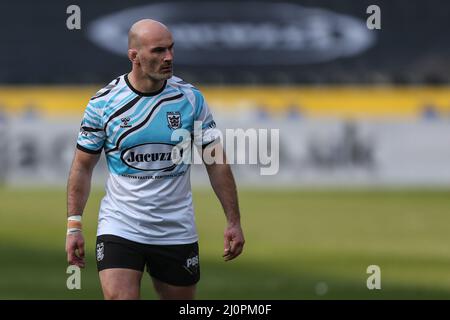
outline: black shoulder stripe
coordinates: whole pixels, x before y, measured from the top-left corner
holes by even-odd
[[[101,128],[93,128],[84,126],[81,128],[85,131],[90,132],[96,132],[103,131],[103,129]]]
[[[109,122],[113,119],[122,114],[130,109],[139,101],[141,97],[139,96],[137,96],[115,112],[111,115],[105,124],[103,129],[106,133],[106,129]]]
[[[216,137],[216,139],[206,143],[202,145],[203,150],[204,149],[208,147],[215,146],[219,141],[220,143],[220,139],[217,139]]]
[[[101,152],[103,148],[103,147],[98,150],[94,150],[88,149],[78,144],[76,145],[77,149],[78,149],[84,152],[91,154],[97,154],[101,153]]]
[[[176,83],[181,84],[189,85],[190,87],[196,90],[198,90],[196,87],[189,83],[183,80],[179,80],[181,81],[177,81]]]
[[[106,90],[106,91],[99,95],[97,95],[93,97],[90,99],[91,101],[104,96],[108,94],[110,91],[111,90]]]
[[[114,83],[113,84],[109,84],[102,89],[95,95],[90,99],[91,101],[104,96],[108,94],[119,82],[120,81],[120,77],[116,78]],[[100,94],[100,92],[103,90],[107,90],[105,91]]]
[[[105,152],[107,153],[118,150],[121,140],[122,140],[128,135],[144,126],[150,119],[155,110],[163,103],[168,101],[175,100],[182,97],[184,93],[181,93],[174,96],[165,98],[166,99],[161,99],[153,108],[147,117],[138,125],[130,129],[123,134],[119,137],[114,148],[107,151]]]

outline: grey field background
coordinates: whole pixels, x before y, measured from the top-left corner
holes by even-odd
[[[224,217],[217,199],[209,189],[196,189],[194,196],[200,240],[202,278],[198,288],[198,299],[450,299],[450,242],[448,209],[450,205],[448,190],[400,190],[344,191],[326,190],[318,191],[296,190],[258,190],[244,189],[240,191],[242,221],[247,241],[244,254],[233,262],[222,261]],[[0,299],[102,299],[101,291],[95,265],[94,251],[97,211],[103,190],[93,190],[84,216],[84,225],[87,248],[87,267],[82,271],[81,290],[68,290],[64,246],[66,222],[65,213],[65,191],[61,189],[0,189],[1,216],[0,233]],[[382,290],[368,290],[366,268],[373,264],[381,267]],[[142,298],[156,299],[147,274],[143,280]]]

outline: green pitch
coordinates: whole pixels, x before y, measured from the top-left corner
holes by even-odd
[[[218,202],[211,191],[198,190],[194,196],[200,240],[202,278],[198,288],[198,299],[450,299],[450,197],[448,191],[312,191],[290,190],[273,191],[241,190],[240,197],[243,225],[247,242],[243,255],[236,260],[226,263],[222,261],[224,217]],[[84,226],[87,245],[87,265],[81,275],[81,290],[67,290],[66,258],[64,248],[66,222],[65,213],[65,191],[61,189],[10,190],[3,188],[0,192],[0,299],[101,299],[102,297],[95,265],[94,251],[97,210],[103,193],[100,189],[92,193],[84,216]],[[369,265],[378,265],[381,269],[381,290],[368,290],[366,286],[367,275],[366,270]],[[149,277],[144,275],[142,298],[154,299]]]

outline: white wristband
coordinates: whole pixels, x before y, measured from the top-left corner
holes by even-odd
[[[81,232],[81,229],[75,228],[69,228],[67,231],[68,236],[69,234],[73,234],[78,232]]]
[[[82,218],[82,216],[80,215],[72,215],[68,217],[68,221],[76,221],[81,222]]]
[[[82,225],[81,220],[81,215],[73,215],[68,217],[67,226],[67,234],[73,234],[77,232],[81,232]]]

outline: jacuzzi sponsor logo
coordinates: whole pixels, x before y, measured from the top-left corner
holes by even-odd
[[[324,9],[305,7],[291,3],[251,2],[178,2],[176,3],[159,3],[136,7],[98,18],[88,26],[88,36],[96,45],[120,55],[127,55],[127,33],[132,23],[142,18],[152,18],[163,22],[170,28],[175,38],[176,63],[187,65],[290,65],[328,61],[341,57],[356,55],[372,46],[376,36],[367,29],[364,20]]]
[[[121,157],[122,161],[127,165],[132,168],[145,171],[160,171],[158,170],[168,171],[173,170],[178,163],[180,163],[183,155],[183,150],[175,145],[160,143],[147,143],[145,144],[138,145],[127,149],[122,152]]]

